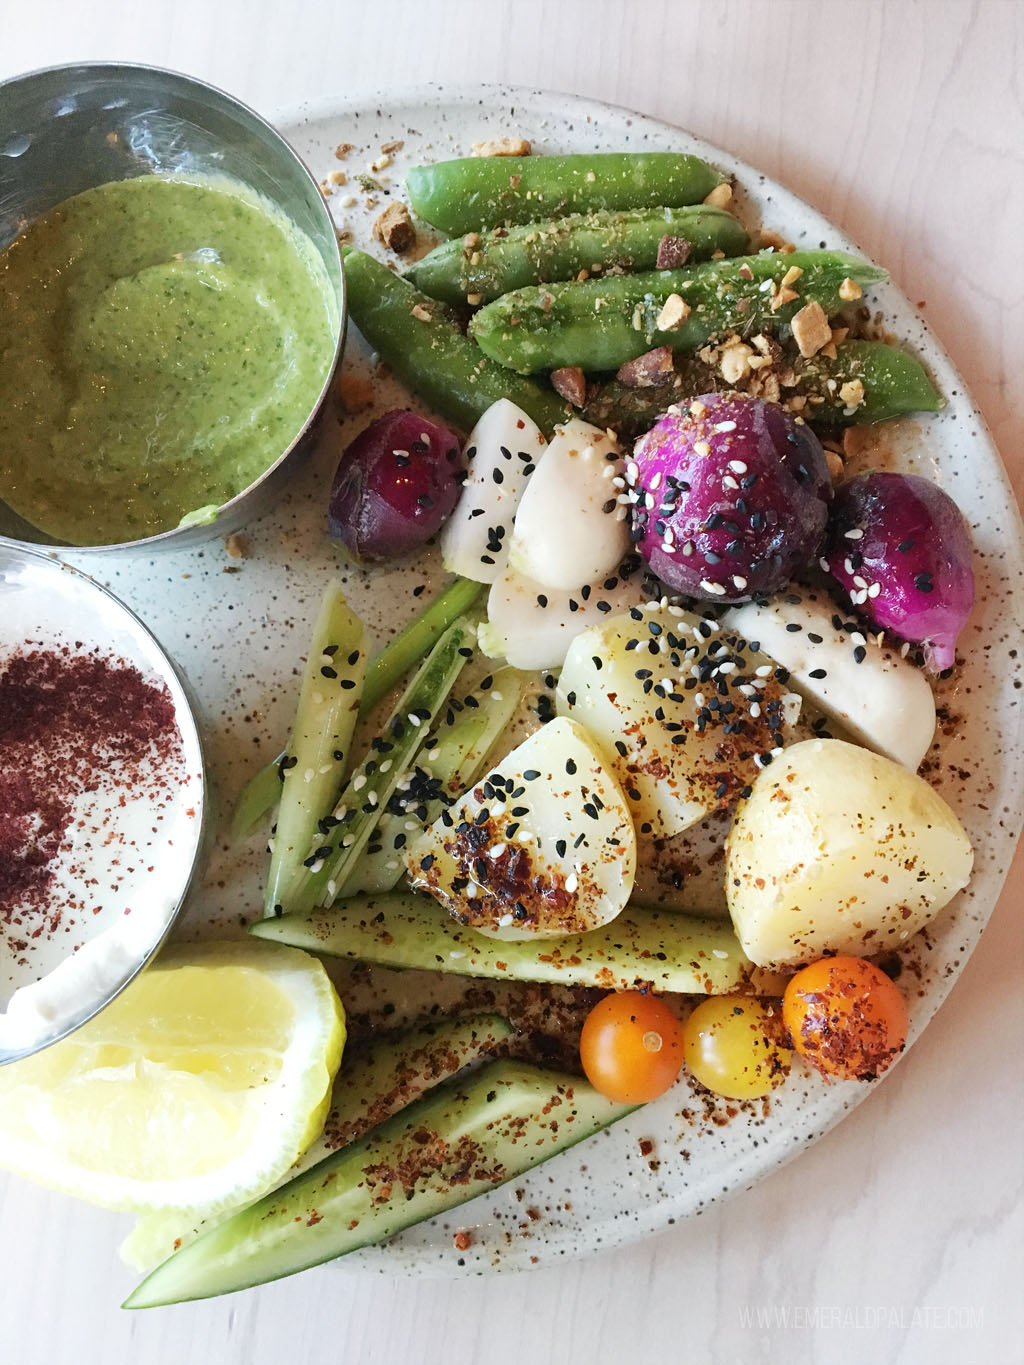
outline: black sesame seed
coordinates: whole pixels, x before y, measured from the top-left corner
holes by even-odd
[[[827,675],[827,671],[823,668],[817,668],[809,672],[808,677],[816,679],[824,679]]]
[[[328,665],[323,665],[320,670],[321,675],[329,679],[333,679],[338,677],[337,671],[332,667]]]

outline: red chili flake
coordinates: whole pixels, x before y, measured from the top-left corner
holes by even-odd
[[[5,924],[17,923],[32,937],[57,930],[64,907],[49,903],[56,862],[65,844],[76,798],[95,789],[115,765],[126,801],[139,794],[147,781],[166,789],[172,767],[180,771],[183,754],[172,699],[165,685],[146,681],[138,669],[122,660],[96,654],[77,654],[67,649],[25,649],[8,658],[0,678],[0,919]]]

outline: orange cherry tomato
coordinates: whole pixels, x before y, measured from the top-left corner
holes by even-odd
[[[589,1081],[600,1092],[616,1102],[640,1104],[653,1099],[669,1089],[679,1073],[683,1058],[681,1026],[669,1007],[656,997],[638,992],[623,992],[606,996],[589,1013],[582,1031],[580,1049],[582,1065]]]
[[[799,971],[788,984],[783,1001],[783,1022],[797,1051],[827,1077],[871,1080],[883,1072],[904,1047],[908,1028],[907,1009],[901,993],[889,977],[871,963],[857,957],[839,956],[821,960]]]

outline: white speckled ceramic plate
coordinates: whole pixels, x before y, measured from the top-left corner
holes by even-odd
[[[959,813],[978,851],[973,884],[905,951],[902,983],[910,999],[913,1040],[948,994],[996,902],[1022,821],[1022,661],[1017,646],[1024,609],[1024,552],[1012,494],[984,423],[942,349],[895,285],[874,295],[888,328],[926,361],[950,403],[942,415],[892,430],[871,459],[926,473],[950,491],[973,526],[980,602],[960,642],[965,665],[941,690],[942,724],[928,774]],[[700,1211],[709,1201],[744,1188],[825,1132],[868,1092],[863,1085],[825,1085],[797,1069],[768,1106],[745,1109],[699,1098],[683,1078],[670,1093],[599,1136],[447,1218],[412,1228],[387,1246],[358,1253],[342,1264],[380,1270],[464,1274],[555,1262],[636,1238]],[[219,541],[204,550],[90,567],[141,613],[186,671],[199,698],[210,766],[226,810],[246,776],[277,751],[289,727],[301,658],[325,576],[337,566],[323,527],[328,488],[341,445],[371,414],[338,426],[332,413],[321,447],[276,512],[250,528],[248,557],[231,559]],[[730,156],[662,123],[567,96],[496,87],[452,93],[435,87],[399,97],[383,92],[315,109],[299,108],[277,121],[319,178],[334,170],[364,172],[386,141],[404,141],[387,172],[386,192],[400,194],[403,169],[420,161],[465,154],[474,140],[513,133],[531,138],[538,152],[675,149],[697,152],[738,177],[741,209],[801,245],[857,249],[850,240],[795,196]],[[222,830],[205,879],[178,933],[197,937],[236,932],[258,913],[263,855],[259,838],[242,850],[229,848]],[[415,613],[414,588],[439,582],[439,566],[433,561],[370,575],[342,567],[349,598],[381,640]],[[449,983],[408,972],[390,980],[400,1014],[449,992]],[[347,201],[355,189],[341,186],[331,199],[338,220],[369,250],[373,212]],[[378,410],[414,402],[391,381],[377,385]],[[346,365],[370,373],[367,351],[351,327]],[[471,1249],[455,1251],[453,1229],[473,1229]],[[333,148],[343,142],[355,144],[348,161],[336,161]],[[653,1140],[653,1151],[642,1156],[641,1139]]]

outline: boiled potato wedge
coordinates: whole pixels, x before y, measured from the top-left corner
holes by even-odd
[[[762,966],[798,966],[832,952],[869,956],[899,946],[935,916],[968,881],[974,856],[967,836],[951,808],[924,780],[885,757],[843,741],[811,739],[789,747],[756,778],[750,797],[738,809],[726,846],[726,886],[730,912],[741,945],[751,960]]]

